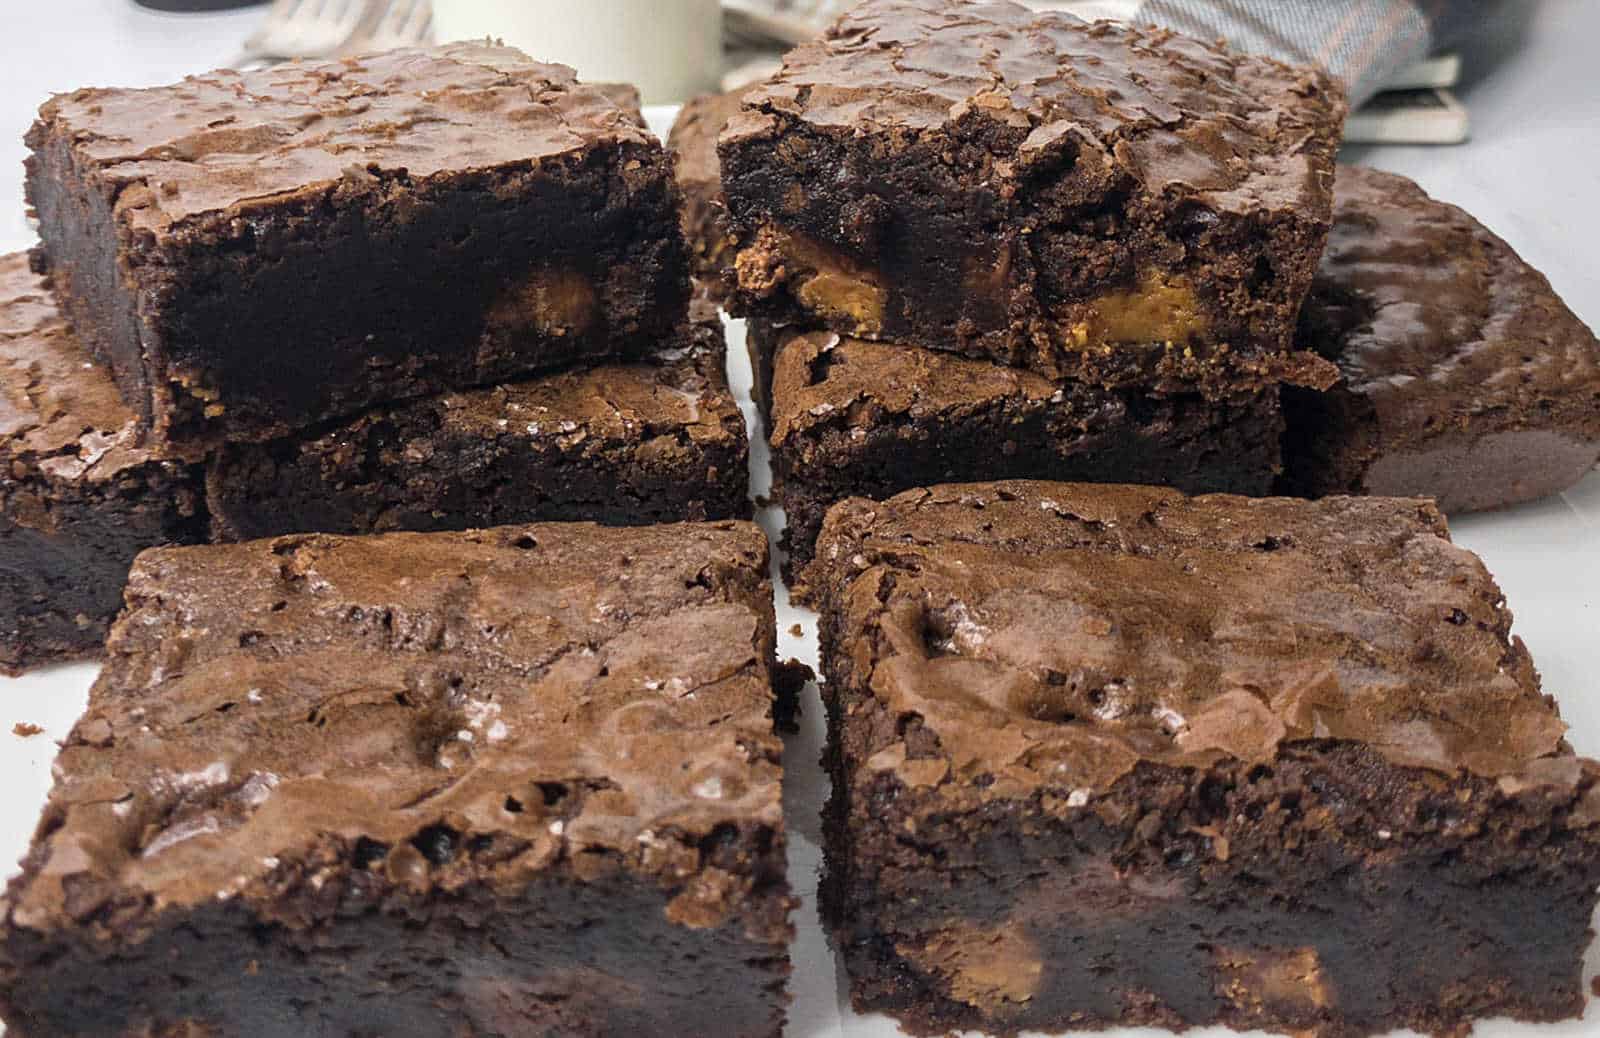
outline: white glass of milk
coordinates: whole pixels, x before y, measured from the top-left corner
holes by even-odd
[[[590,82],[625,82],[639,86],[646,104],[671,104],[715,88],[722,71],[721,0],[434,0],[434,37],[441,42],[494,36],[538,59],[574,66],[581,79]]]

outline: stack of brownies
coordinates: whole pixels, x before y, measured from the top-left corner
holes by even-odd
[[[790,52],[780,73],[740,92],[694,100],[674,126],[689,241],[700,275],[722,290],[732,312],[751,317],[748,342],[758,400],[768,420],[777,499],[787,512],[790,576],[802,582],[827,507],[850,494],[880,498],[917,485],[1000,477],[1161,484],[1189,492],[1430,495],[1451,511],[1501,506],[1563,490],[1600,459],[1600,345],[1536,272],[1477,222],[1398,177],[1352,168],[1334,172],[1344,106],[1328,77],[1163,32],[1035,14],[1017,5],[885,0],[859,6],[820,38]]]
[[[755,394],[766,417],[796,592],[817,609],[831,785],[821,906],[859,1009],[888,1011],[913,1034],[1213,1024],[1335,1036],[1404,1027],[1453,1034],[1486,1014],[1552,1020],[1582,1011],[1581,958],[1600,880],[1600,764],[1575,757],[1491,576],[1451,541],[1440,511],[1496,507],[1564,490],[1600,458],[1600,343],[1534,270],[1477,221],[1396,176],[1333,165],[1343,107],[1327,78],[1163,32],[1038,15],[1011,3],[867,0],[759,85],[690,103],[673,130],[693,262],[749,326]]]
[[[473,43],[247,73],[219,72],[158,90],[85,90],[50,100],[29,137],[28,192],[44,240],[32,254],[0,260],[0,421],[6,449],[0,532],[0,667],[11,670],[100,651],[107,661],[63,750],[36,844],[0,903],[0,1014],[16,1035],[774,1034],[782,1025],[791,925],[771,674],[775,629],[766,539],[749,515],[745,426],[727,387],[720,317],[692,293],[671,157],[644,125],[632,88],[596,88],[500,45]]]
[[[0,669],[96,653],[121,602],[121,579],[140,548],[308,531],[443,530],[542,519],[645,523],[748,515],[746,434],[726,383],[720,321],[704,301],[692,304],[669,156],[644,125],[632,88],[594,88],[506,47],[468,44],[245,74],[221,72],[152,90],[84,90],[49,101],[29,137],[28,192],[43,240],[31,255],[0,258],[0,432],[4,432],[0,531]]]
[[[984,5],[959,24],[946,23],[938,2],[871,4],[789,55],[781,72],[713,112],[691,112],[677,135],[687,153],[718,129],[718,177],[727,221],[690,220],[697,255],[719,266],[732,311],[754,318],[749,343],[774,441],[774,465],[795,573],[808,561],[827,506],[852,493],[878,497],[932,482],[1002,476],[1164,484],[1184,490],[1268,494],[1281,468],[1282,383],[1327,386],[1333,367],[1294,348],[1294,326],[1327,236],[1343,101],[1326,77],[1164,33],[1036,16],[1018,5]]]

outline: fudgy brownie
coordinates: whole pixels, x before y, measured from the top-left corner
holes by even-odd
[[[56,763],[57,778],[29,852],[0,905],[0,1013],[16,1035],[415,1036],[717,1034],[776,1037],[781,1031],[791,930],[780,792],[781,744],[771,728],[773,615],[764,535],[748,522],[624,529],[554,523],[453,534],[314,536],[147,552],[136,562],[103,673]]]
[[[1405,177],[1357,167],[1340,167],[1336,189],[1334,225],[1323,261],[1301,316],[1300,342],[1338,365],[1344,379],[1328,393],[1291,392],[1287,397],[1286,490],[1296,494],[1371,493],[1433,496],[1445,512],[1481,510],[1525,501],[1563,490],[1583,477],[1600,457],[1600,341],[1558,298],[1546,279],[1467,212],[1434,199]]]
[[[748,338],[753,370],[770,380],[769,429],[775,493],[786,514],[787,575],[799,599],[811,598],[804,573],[828,507],[848,496],[884,498],[910,488],[942,482],[1002,478],[1028,478],[1170,485],[1189,492],[1270,493],[1281,466],[1282,416],[1275,387],[1225,400],[1190,394],[1162,397],[1127,389],[1108,389],[1075,381],[1056,383],[1024,370],[913,347],[778,329],[753,321]]]
[[[105,372],[88,364],[85,352],[62,318],[43,281],[30,273],[24,253],[0,257],[0,672],[13,673],[34,665],[96,654],[120,606],[127,569],[139,551],[160,544],[204,541],[206,529],[198,470],[188,465],[157,458],[138,446],[137,424]]]
[[[831,511],[817,550],[830,567],[821,626],[834,796],[828,809],[824,911],[849,970],[856,1005],[891,1012],[915,1033],[1049,1031],[1120,1024],[1177,1028],[1207,1024],[1326,1036],[1359,1036],[1401,1027],[1457,1035],[1483,1015],[1550,1021],[1582,1012],[1581,962],[1600,879],[1600,764],[1574,756],[1493,579],[1474,555],[1451,544],[1441,515],[1426,500],[1187,497],[1168,489],[1017,481],[906,492],[884,504],[853,499]]]
[[[677,180],[682,193],[682,225],[695,273],[713,293],[720,295],[732,266],[735,245],[721,193],[720,161],[717,152],[718,136],[731,117],[740,110],[742,91],[696,97],[684,105],[669,134],[667,144],[676,154]]]
[[[207,493],[214,534],[221,540],[240,540],[309,530],[340,533],[471,528],[541,520],[591,520],[613,525],[749,517],[748,444],[742,417],[727,385],[722,325],[713,307],[697,305],[695,323],[675,348],[658,353],[647,363],[615,364],[381,407],[310,436],[292,437],[268,444],[226,446],[207,466]]]
[[[35,266],[52,274],[69,316],[96,358],[112,367],[123,395],[169,443],[185,448],[274,438],[377,403],[506,380],[542,368],[648,351],[681,323],[689,287],[671,166],[664,148],[615,97],[615,88],[581,85],[568,68],[533,62],[516,50],[481,42],[245,72],[220,71],[159,89],[85,89],[47,102],[30,132],[27,192],[44,236]]]
[[[1171,33],[1031,11],[1015,3],[954,0],[864,0],[817,40],[790,52],[780,73],[750,91],[719,140],[723,189],[740,250],[735,262],[735,312],[1005,361],[1055,377],[1223,388],[1286,379],[1326,385],[1332,371],[1312,355],[1292,353],[1295,320],[1328,231],[1334,160],[1345,105],[1326,75],[1228,51]]]

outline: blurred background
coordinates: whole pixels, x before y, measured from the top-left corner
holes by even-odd
[[[0,205],[0,244],[15,248],[32,240],[20,206],[21,137],[48,94],[87,85],[148,86],[220,66],[257,66],[295,57],[328,57],[427,41],[497,36],[539,58],[570,63],[589,81],[634,81],[649,104],[669,105],[701,92],[738,86],[771,71],[786,48],[816,33],[854,0],[48,0],[0,0],[0,198],[18,201]],[[1589,51],[1600,27],[1600,1],[1577,0],[1032,0],[1029,6],[1164,25],[1292,60],[1321,63],[1342,79],[1359,105],[1348,126],[1349,145],[1431,145],[1350,153],[1419,177],[1444,197],[1469,203],[1478,191],[1450,192],[1448,182],[1479,180],[1502,203],[1504,184],[1538,185],[1540,202],[1586,208],[1596,186],[1596,134],[1572,132],[1589,126],[1600,78]],[[1436,147],[1475,138],[1472,165],[1462,165],[1460,149]],[[1528,148],[1530,135],[1554,137],[1542,148]],[[1495,203],[1473,209],[1494,224]],[[1546,266],[1559,279],[1567,255]]]
[[[326,57],[433,41],[494,36],[543,58],[572,64],[589,80],[629,80],[641,86],[647,103],[672,103],[717,86],[733,87],[768,73],[783,50],[819,32],[855,0],[119,0],[184,20],[159,23],[178,33],[183,25],[203,32],[197,19],[208,15],[215,26],[249,26],[229,64]],[[1381,91],[1389,95],[1357,121],[1356,136],[1452,141],[1466,135],[1465,115],[1446,93],[1460,79],[1461,63],[1453,48],[1500,9],[1528,8],[1533,4],[1477,0],[1023,0],[1036,9],[1064,10],[1086,19],[1111,18],[1164,25],[1204,38],[1226,38],[1237,47],[1324,66],[1343,79],[1355,102],[1364,104]],[[15,3],[37,17],[38,5]],[[67,1],[66,6],[91,9],[96,5]]]

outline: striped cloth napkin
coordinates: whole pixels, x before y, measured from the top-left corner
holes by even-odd
[[[1398,72],[1456,43],[1498,0],[1026,0],[1033,8],[1063,10],[1089,20],[1100,18],[1164,26],[1204,39],[1224,39],[1237,49],[1270,55],[1292,63],[1320,65],[1344,83],[1353,107],[1373,96]],[[792,43],[819,31],[851,5],[851,0],[723,0],[730,13],[750,16]]]
[[[1493,0],[1102,0],[1090,3],[1035,3],[1030,6],[1065,9],[1084,17],[1111,17],[1136,23],[1153,23],[1204,39],[1224,38],[1237,49],[1270,55],[1293,63],[1319,65],[1344,83],[1353,108],[1377,93],[1396,73],[1437,52],[1449,48],[1486,15]]]

